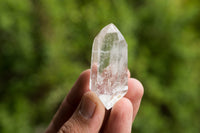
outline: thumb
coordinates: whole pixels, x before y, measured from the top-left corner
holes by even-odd
[[[88,92],[84,94],[78,107],[72,116],[68,121],[64,123],[64,125],[60,128],[59,133],[69,133],[73,132],[80,133],[86,133],[90,132],[95,133],[99,132],[100,129],[102,125],[105,113],[105,109],[103,105],[97,96],[92,92]]]

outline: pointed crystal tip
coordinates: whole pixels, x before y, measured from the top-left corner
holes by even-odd
[[[127,72],[128,74],[127,63],[127,44],[123,36],[114,24],[111,23],[103,28],[100,32],[95,38],[93,44],[91,62],[90,88],[92,91],[96,93],[106,108],[107,110],[113,107],[114,104],[125,95],[128,90],[128,77]]]
[[[119,31],[115,25],[111,23],[111,24],[108,25],[103,28],[102,31],[109,33],[118,32]]]

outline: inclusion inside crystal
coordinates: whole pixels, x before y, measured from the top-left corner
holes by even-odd
[[[90,89],[97,94],[100,99],[106,108],[107,110],[113,107],[113,105],[125,95],[128,90],[127,60],[127,44],[124,38],[120,32],[116,27],[114,24],[109,24],[101,30],[99,34],[95,37],[93,44],[91,60],[90,86]]]

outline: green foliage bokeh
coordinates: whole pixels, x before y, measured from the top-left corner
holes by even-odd
[[[88,0],[20,0],[16,1],[10,0],[1,0],[0,3],[0,132],[3,133],[43,132],[47,126],[60,103],[74,83],[81,72],[90,67],[90,59],[93,40],[102,27],[110,23],[114,23],[120,30],[124,36],[128,44],[128,65],[131,72],[132,76],[140,80],[143,84],[145,92],[139,112],[133,125],[133,131],[139,133],[198,133],[200,130],[200,108],[199,104],[200,86],[200,0],[194,0],[98,0],[94,1]]]

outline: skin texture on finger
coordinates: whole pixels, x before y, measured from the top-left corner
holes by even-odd
[[[138,80],[133,78],[129,78],[128,83],[128,91],[126,95],[124,96],[127,98],[131,101],[133,108],[133,116],[132,120],[134,121],[136,115],[139,109],[142,98],[144,92],[143,85]]]
[[[132,120],[133,110],[132,104],[127,98],[123,98],[117,102],[112,109],[107,123],[106,127],[104,131],[104,133],[131,133],[132,124]]]
[[[88,92],[89,90],[89,83],[90,75],[90,71],[89,69],[81,73],[79,77],[74,85],[68,94],[63,101],[58,110],[54,116],[49,126],[46,131],[46,133],[52,133],[57,132],[64,123],[70,118],[77,107],[84,93]]]
[[[85,93],[77,109],[69,120],[65,123],[64,124],[59,131],[59,133],[69,133],[73,132],[78,133],[98,133],[102,125],[105,113],[105,109],[104,106],[94,92],[88,92],[86,93]],[[91,104],[93,109],[94,110],[92,114],[90,112],[89,114],[87,113],[92,111],[91,110],[87,108],[91,108]],[[84,111],[82,113],[82,107]],[[96,104],[95,105],[95,106],[92,105]]]

